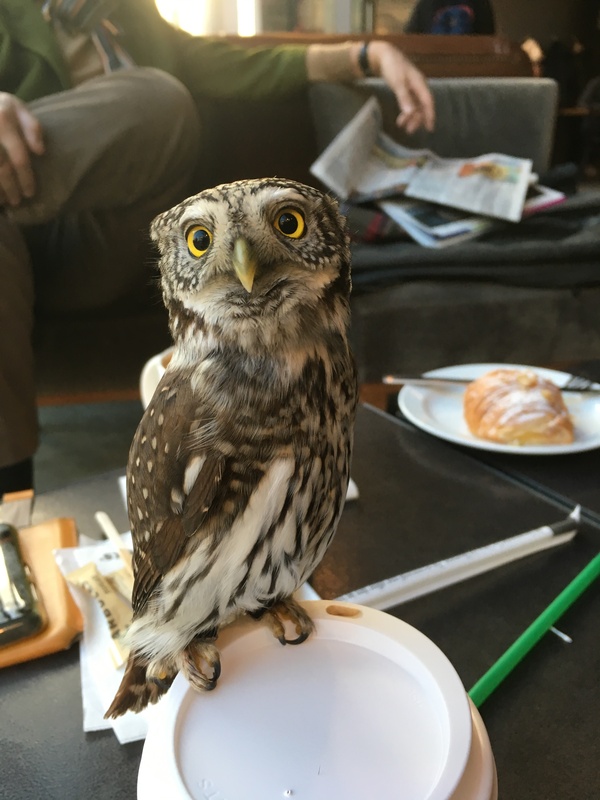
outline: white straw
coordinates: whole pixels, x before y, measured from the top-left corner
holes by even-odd
[[[356,603],[380,610],[385,610],[420,596],[425,595],[537,552],[553,547],[571,540],[576,535],[581,508],[577,506],[567,519],[573,522],[572,529],[558,533],[549,525],[413,570],[358,589],[338,597],[337,600]]]

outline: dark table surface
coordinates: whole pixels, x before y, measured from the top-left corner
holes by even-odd
[[[561,519],[583,497],[595,512],[600,453],[572,456],[546,464],[550,488],[523,484],[479,459],[373,408],[359,408],[353,473],[361,498],[346,506],[337,536],[311,582],[322,597],[331,598],[386,577]],[[501,798],[512,800],[579,800],[600,797],[600,730],[598,621],[600,614],[600,587],[592,586],[561,619],[558,627],[574,639],[570,645],[550,632],[480,708],[497,762]],[[134,798],[142,742],[121,746],[111,731],[83,734],[78,649],[70,650],[0,672],[0,746],[2,754],[0,797],[15,800],[42,798],[50,800],[122,800]],[[590,512],[574,541],[390,610],[428,636],[450,657],[467,690],[600,549],[600,530]],[[94,511],[107,510],[120,530],[128,528],[117,484],[118,473],[112,473],[36,499],[35,519],[73,515],[81,532],[97,536]]]

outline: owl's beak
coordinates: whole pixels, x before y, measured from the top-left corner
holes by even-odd
[[[234,269],[239,280],[248,293],[251,293],[257,266],[257,261],[252,248],[245,238],[240,237],[234,243],[232,259]]]

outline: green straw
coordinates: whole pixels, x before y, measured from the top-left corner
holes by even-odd
[[[600,554],[598,554],[565,588],[474,685],[468,693],[475,706],[479,707],[520,662],[535,645],[560,617],[591,584],[600,574]]]

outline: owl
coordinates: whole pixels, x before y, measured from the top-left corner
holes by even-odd
[[[345,224],[334,200],[315,189],[293,181],[273,178],[234,182],[201,192],[154,219],[150,233],[158,248],[162,292],[174,345],[173,356],[133,438],[127,469],[128,508],[134,547],[133,619],[129,632],[130,654],[122,683],[106,715],[115,718],[128,710],[139,711],[166,691],[179,670],[196,690],[211,690],[220,676],[220,660],[215,640],[221,627],[244,613],[264,620],[282,644],[301,644],[314,629],[310,617],[292,596],[320,562],[337,528],[348,483],[357,392],[356,372],[347,337],[351,283],[349,247]]]

